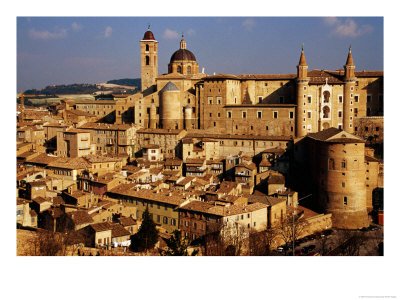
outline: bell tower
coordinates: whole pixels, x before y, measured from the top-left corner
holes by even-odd
[[[353,123],[354,121],[353,105],[356,79],[354,70],[356,69],[354,64],[350,46],[346,63],[344,66],[345,73],[344,77],[344,81],[343,114],[343,129],[349,133],[353,133],[354,131]]]
[[[310,106],[309,105],[306,100],[308,92],[309,79],[307,76],[308,65],[307,65],[304,52],[304,44],[302,47],[299,63],[297,66],[297,77],[296,81],[297,85],[297,97],[296,120],[296,136],[298,137],[305,136],[308,131],[307,127],[312,125],[307,122],[305,114],[303,113],[306,105]]]
[[[158,43],[155,39],[153,34],[150,30],[150,25],[145,33],[143,38],[140,42],[141,52],[141,90],[142,92],[150,87],[156,83],[156,78],[158,75]]]

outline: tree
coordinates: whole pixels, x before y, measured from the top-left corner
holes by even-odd
[[[304,234],[305,230],[308,225],[307,221],[303,219],[301,214],[297,215],[291,214],[293,215],[287,215],[287,217],[277,229],[278,231],[278,235],[283,239],[286,244],[291,245]]]
[[[158,231],[154,222],[151,216],[148,211],[148,207],[147,206],[143,216],[143,220],[139,230],[136,234],[131,237],[131,245],[133,251],[139,252],[146,251],[153,248],[157,242],[159,236]]]
[[[279,231],[275,228],[268,228],[263,231],[257,232],[250,232],[249,237],[249,254],[253,256],[268,256],[272,254],[271,249],[273,244],[279,234]]]
[[[190,255],[188,253],[188,248],[189,244],[188,240],[182,237],[181,233],[182,232],[178,230],[174,230],[171,237],[167,239],[168,238],[162,238],[165,242],[168,248],[167,250],[160,250],[160,255],[164,256],[195,256],[197,255],[199,251],[198,250],[194,250]]]

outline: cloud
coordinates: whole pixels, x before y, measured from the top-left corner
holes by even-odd
[[[72,30],[78,32],[81,30],[82,30],[83,26],[75,22],[74,21],[71,25]]]
[[[191,28],[189,30],[188,28],[187,35],[190,36],[191,36],[195,34],[195,30]]]
[[[112,30],[113,30],[111,26],[107,26],[105,29],[104,34],[104,38],[109,38],[111,36],[112,32]]]
[[[246,19],[242,22],[242,26],[246,28],[249,31],[251,31],[254,27],[256,25],[256,21],[255,23],[254,19]]]
[[[164,32],[163,37],[165,39],[178,39],[179,37],[179,35],[177,31],[171,30],[167,28]]]
[[[366,24],[360,26],[360,25],[356,23],[353,19],[346,19],[342,21],[335,17],[331,17],[333,18],[325,18],[324,21],[326,25],[333,27],[332,32],[335,35],[343,37],[350,37],[354,38],[371,32],[374,30],[373,26]]]
[[[67,31],[66,29],[60,29],[54,32],[46,31],[48,30],[40,31],[36,30],[32,28],[32,29],[29,30],[29,36],[31,39],[42,40],[58,39],[66,37]]]

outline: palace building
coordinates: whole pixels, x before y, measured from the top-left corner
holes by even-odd
[[[302,48],[296,74],[246,74],[242,75],[218,74],[210,76],[199,72],[199,66],[194,53],[188,50],[183,34],[179,49],[172,54],[168,68],[168,74],[158,75],[158,42],[149,28],[140,42],[142,92],[118,101],[116,108],[116,123],[133,123],[140,128],[185,129],[202,129],[216,133],[238,135],[285,136],[299,137],[333,127],[355,134],[362,130],[357,124],[364,124],[366,119],[383,115],[383,71],[356,71],[350,47],[344,67],[335,71],[323,70],[308,70],[304,49]],[[126,112],[130,112],[127,117]]]

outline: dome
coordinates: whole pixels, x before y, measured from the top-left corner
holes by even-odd
[[[143,40],[155,40],[155,38],[152,32],[153,31],[147,30],[144,35]]]
[[[164,93],[162,92],[176,91],[180,91],[178,87],[175,84],[170,81],[161,89],[161,91],[159,92]]]
[[[190,51],[186,49],[180,49],[175,52],[174,52],[172,56],[171,55],[170,63],[172,63],[176,61],[180,61],[184,60],[189,61],[196,61],[196,59],[193,53]]]

